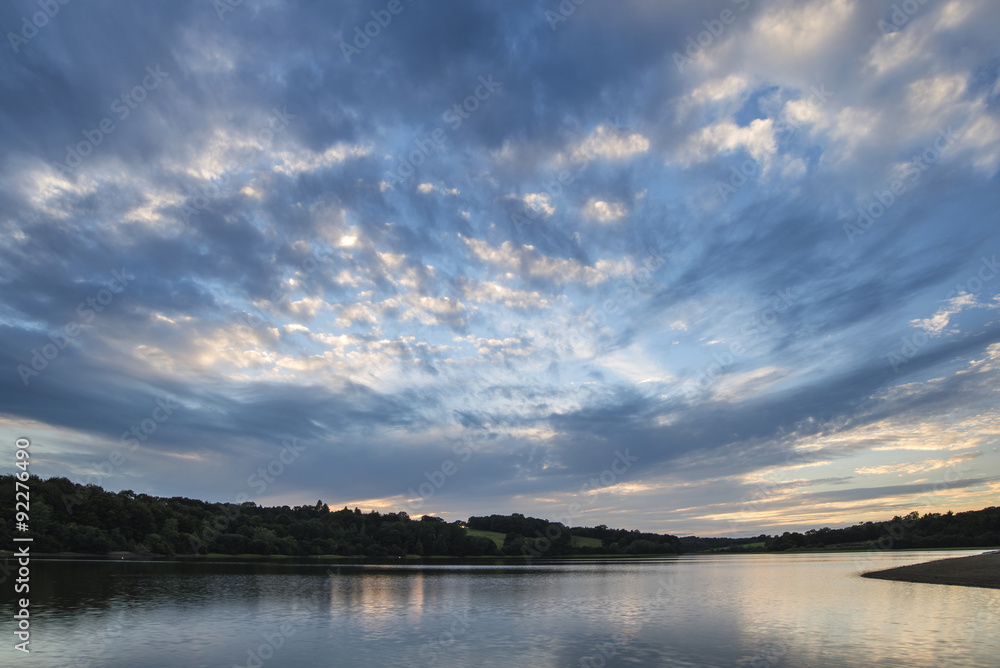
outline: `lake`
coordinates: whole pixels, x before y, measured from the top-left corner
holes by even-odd
[[[0,666],[103,667],[126,668],[268,666],[532,667],[623,666],[871,667],[876,666],[996,668],[1000,654],[1000,590],[891,582],[859,578],[859,572],[980,551],[828,553],[696,556],[641,560],[410,562],[335,565],[32,560],[31,567],[31,655],[13,650],[11,580],[2,584],[4,643],[0,650]]]

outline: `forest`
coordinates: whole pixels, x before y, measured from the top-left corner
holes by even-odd
[[[78,485],[65,478],[41,479],[33,476],[28,483],[31,492],[29,535],[33,536],[33,553],[74,552],[94,555],[117,551],[174,555],[197,554],[313,556],[324,555],[387,557],[408,555],[473,556],[496,554],[496,544],[489,539],[467,535],[461,525],[426,516],[415,522],[405,513],[362,512],[359,508],[332,511],[320,500],[315,505],[264,507],[252,503],[212,503],[181,497],[161,498],[126,490],[114,494],[95,485]],[[14,530],[13,513],[6,513],[0,528],[0,545],[10,545]],[[14,498],[14,476],[0,476],[0,494],[5,501]]]
[[[772,551],[809,548],[840,549],[862,548],[867,549],[886,549],[992,547],[1000,547],[1000,507],[989,507],[984,509],[964,512],[929,513],[921,515],[916,511],[881,522],[866,522],[843,528],[836,529],[825,527],[804,532],[786,532],[768,539],[765,549]]]
[[[563,524],[515,513],[509,516],[493,515],[485,517],[470,517],[467,523],[468,529],[505,534],[502,550],[504,555],[538,554],[543,553],[551,556],[577,554],[680,554],[680,541],[676,536],[651,533],[642,533],[637,530],[611,529],[605,526],[568,528]],[[573,537],[595,539],[588,545],[574,544]]]
[[[516,514],[449,522],[428,515],[414,520],[406,513],[363,512],[357,508],[332,511],[320,499],[314,505],[265,507],[252,503],[212,503],[181,497],[161,498],[126,490],[114,493],[95,485],[79,485],[65,478],[44,479],[30,477],[30,533],[35,553],[61,553],[104,554],[117,551],[170,555],[205,554],[248,555],[403,557],[408,556],[518,556],[533,557],[604,553],[677,553],[680,545],[676,537],[602,528],[569,527],[556,522]],[[15,513],[6,513],[0,525],[0,545],[9,545],[15,532]],[[0,476],[0,499],[14,499],[15,476]],[[469,529],[499,531],[506,536],[502,545]],[[593,539],[584,545],[574,544],[573,536]]]
[[[162,498],[125,490],[115,493],[94,485],[79,485],[65,478],[42,479],[33,475],[27,483],[30,488],[29,533],[15,534],[15,512],[4,512],[0,527],[0,545],[12,545],[14,535],[31,535],[34,553],[63,553],[104,554],[115,551],[168,555],[249,555],[402,557],[407,556],[513,556],[536,557],[607,554],[631,555],[712,552],[754,552],[820,549],[870,549],[1000,547],[1000,508],[992,507],[975,511],[919,514],[915,512],[881,522],[867,522],[844,528],[829,528],[743,538],[677,536],[606,527],[575,527],[519,514],[470,517],[467,522],[449,522],[428,515],[415,520],[406,513],[363,512],[358,508],[333,511],[319,499],[314,505],[263,507],[253,503],[213,503],[181,497]],[[15,497],[15,475],[0,475],[0,503],[5,506]]]

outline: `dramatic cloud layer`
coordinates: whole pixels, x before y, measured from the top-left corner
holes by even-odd
[[[892,3],[888,0],[621,2],[277,2],[41,3],[17,0],[0,8],[8,48],[0,59],[0,369],[0,437],[32,439],[34,473],[161,495],[294,504],[315,502],[464,517],[485,512],[513,512],[672,533],[769,533],[926,511],[985,507],[1000,494],[1000,226],[1000,16],[989,0]]]

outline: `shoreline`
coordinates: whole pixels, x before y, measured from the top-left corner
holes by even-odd
[[[66,561],[153,561],[178,563],[235,561],[240,563],[261,562],[304,564],[350,562],[392,563],[407,562],[467,561],[471,560],[520,562],[533,559],[544,560],[629,559],[639,560],[657,558],[686,556],[671,553],[631,554],[602,554],[586,555],[576,554],[538,557],[518,555],[474,555],[468,556],[440,555],[392,557],[377,557],[361,555],[287,555],[277,554],[265,555],[245,553],[232,555],[219,553],[181,554],[142,553],[123,551],[105,553],[87,553],[69,552],[47,553],[31,553],[31,557],[40,560]],[[0,550],[0,559],[14,558],[16,554],[12,551]]]
[[[525,559],[525,555],[505,555],[501,554],[468,556],[440,555],[427,555],[421,556],[410,554],[403,557],[377,557],[362,555],[337,555],[333,554],[313,555],[199,553],[171,554],[147,552],[113,551],[105,553],[64,552],[32,552],[31,556],[38,559],[67,560],[122,560],[189,561],[235,559],[250,561],[271,560],[278,562],[289,561],[312,563],[319,561],[365,560],[394,562],[398,560],[413,561],[439,560],[496,559]],[[842,554],[869,552],[865,549],[837,548],[804,548],[786,550],[778,552],[760,551],[732,552],[723,550],[668,553],[623,554],[619,553],[573,554],[549,556],[527,557],[531,559],[639,559],[673,557],[703,557],[726,556],[740,557],[774,555]],[[941,547],[937,548],[901,548],[888,551],[895,553],[920,552],[948,552],[980,550],[984,548],[960,547]],[[13,550],[0,549],[0,559],[16,556]],[[982,556],[977,554],[968,556]]]
[[[949,558],[860,574],[866,578],[926,584],[936,584],[1000,589],[1000,553],[986,553],[984,554]]]

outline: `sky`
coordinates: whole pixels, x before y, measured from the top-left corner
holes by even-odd
[[[0,346],[0,471],[12,474],[16,438],[29,438],[33,474],[158,495],[277,505],[328,504],[464,520],[471,515],[520,513],[564,521],[687,535],[756,535],[995,505],[1000,492],[1000,225],[1000,14],[989,0],[762,1],[534,0],[503,2],[201,0],[142,3],[14,0],[0,9]]]

